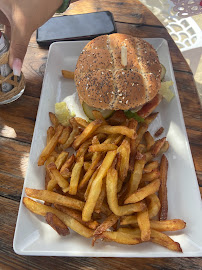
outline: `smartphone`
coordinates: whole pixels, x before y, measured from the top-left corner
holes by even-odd
[[[92,39],[100,35],[115,33],[116,32],[116,28],[113,16],[111,12],[107,11],[101,12],[96,12],[84,14],[72,15],[67,15],[58,17],[54,17],[50,19],[43,25],[37,30],[37,35],[36,39],[38,44],[41,46],[49,46],[51,43],[59,41],[64,41],[81,40]]]

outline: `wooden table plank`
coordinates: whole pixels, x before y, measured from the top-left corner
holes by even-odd
[[[115,21],[120,22],[133,23],[140,24],[155,25],[161,27],[163,27],[161,23],[146,7],[142,5],[142,3],[138,1],[130,0],[124,1],[126,0],[116,0],[112,1],[108,0],[95,0],[97,1],[92,0],[84,1],[86,0],[81,0],[78,2],[72,3],[69,8],[64,14],[67,15],[71,15],[103,11],[108,11],[112,12],[114,17]]]

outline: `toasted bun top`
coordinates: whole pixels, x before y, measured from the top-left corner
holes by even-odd
[[[78,59],[75,72],[75,82],[80,100],[96,108],[118,110],[127,110],[141,106],[153,99],[158,92],[161,82],[160,78],[161,70],[161,66],[156,52],[152,46],[147,42],[139,38],[123,34],[115,34],[99,36],[89,42],[84,48]],[[123,66],[121,63],[121,47],[123,46],[127,47],[127,65]]]

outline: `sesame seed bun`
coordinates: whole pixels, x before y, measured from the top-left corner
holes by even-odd
[[[123,34],[116,33],[114,34],[100,36],[90,41],[84,48],[78,59],[75,71],[75,81],[80,101],[86,103],[90,106],[101,109],[124,110],[133,109],[142,106],[154,98],[160,89],[161,81],[160,77],[161,71],[161,66],[156,52],[152,46],[147,42],[139,38]],[[123,46],[127,47],[127,65],[124,67],[121,62],[121,47]]]

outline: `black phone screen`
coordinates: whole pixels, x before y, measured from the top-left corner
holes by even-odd
[[[46,45],[50,44],[55,41],[70,40],[81,40],[90,39],[103,34],[108,34],[116,32],[116,28],[114,22],[113,15],[108,11],[104,11],[102,12],[97,12],[84,14],[74,15],[69,15],[57,17],[54,17],[50,19],[43,25],[37,30],[37,42],[42,45]]]

